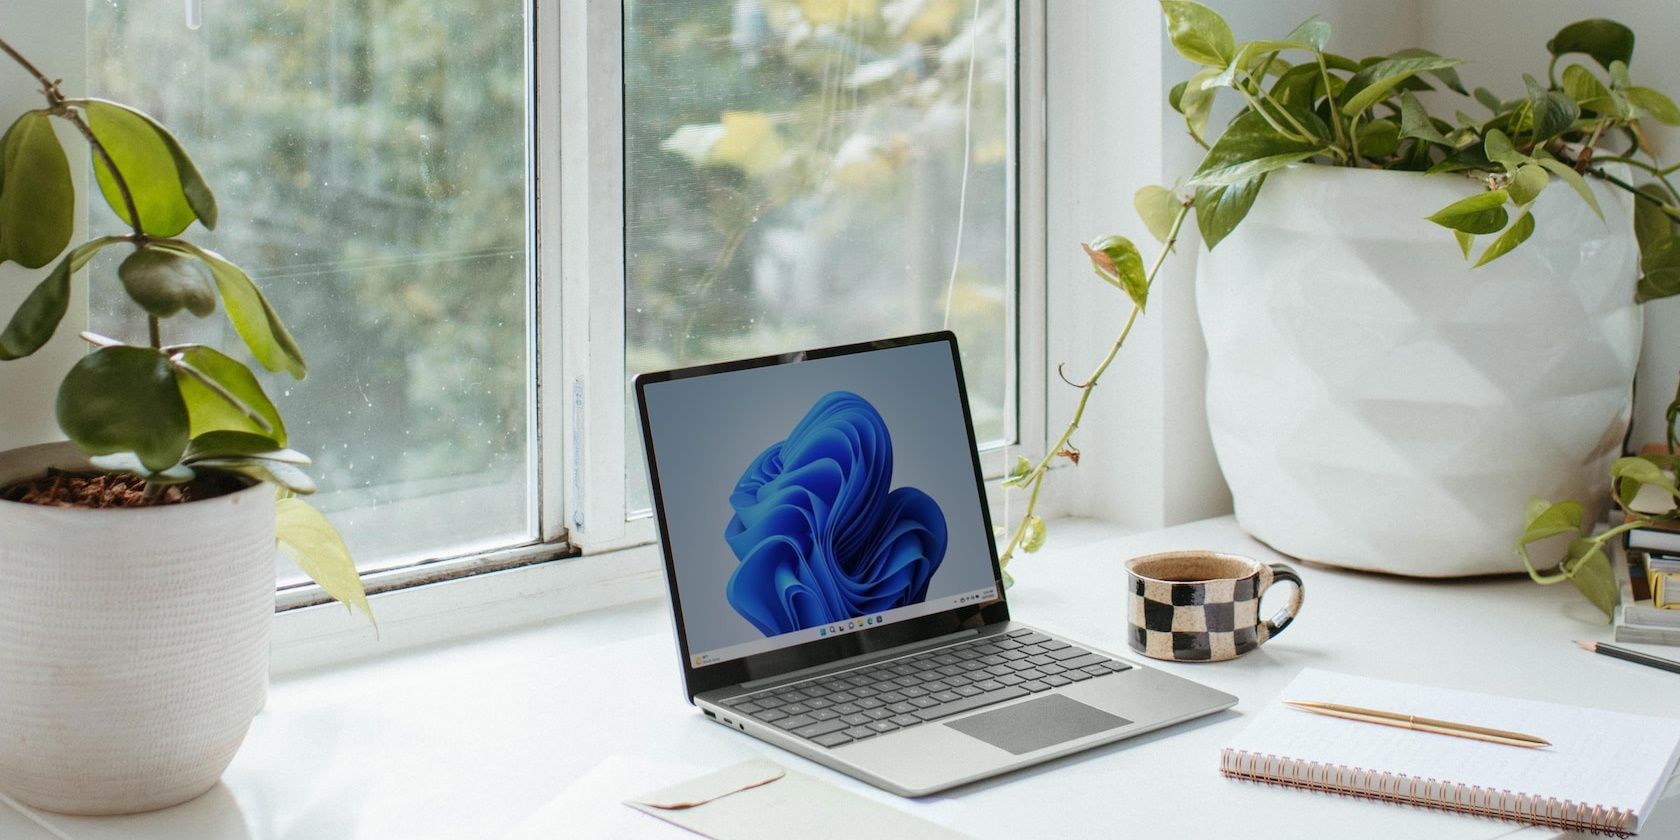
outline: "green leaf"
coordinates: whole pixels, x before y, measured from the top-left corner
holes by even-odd
[[[1188,80],[1176,107],[1185,118],[1187,129],[1193,137],[1202,142],[1212,110],[1216,93],[1215,88],[1203,88],[1202,84],[1218,75],[1214,69],[1203,69],[1194,74]]]
[[[1524,73],[1523,78],[1528,90],[1532,125],[1531,141],[1533,146],[1538,147],[1548,140],[1569,130],[1580,115],[1580,106],[1565,93],[1548,90],[1540,85],[1532,76]]]
[[[1644,110],[1657,120],[1668,125],[1680,125],[1680,108],[1668,97],[1659,91],[1648,87],[1631,86],[1626,89],[1626,95],[1631,102]]]
[[[1533,232],[1535,225],[1533,215],[1525,211],[1484,251],[1474,267],[1480,267],[1509,252],[1525,241]]]
[[[1375,119],[1359,127],[1358,134],[1359,154],[1366,158],[1379,161],[1392,155],[1398,148],[1400,141],[1400,127],[1389,119]]]
[[[1021,548],[1027,553],[1034,553],[1040,549],[1046,541],[1047,531],[1044,520],[1036,514],[1028,518]]]
[[[108,153],[128,186],[138,212],[143,230],[150,236],[171,237],[180,233],[196,219],[202,219],[207,227],[214,227],[216,216],[215,200],[193,163],[188,159],[173,136],[147,115],[118,104],[101,100],[89,100],[84,107],[89,129]],[[100,155],[94,154],[94,170],[106,202],[123,222],[133,224],[117,183]]]
[[[168,240],[155,245],[195,256],[210,269],[231,322],[258,362],[271,371],[287,371],[299,380],[305,377],[307,369],[301,350],[271,305],[243,271],[217,253],[180,240]]]
[[[1570,556],[1572,561],[1570,578],[1571,582],[1587,599],[1604,612],[1608,621],[1613,617],[1615,608],[1619,601],[1619,589],[1609,560],[1602,550],[1601,544],[1591,540],[1579,540],[1586,545],[1571,545]]]
[[[1457,65],[1461,61],[1437,56],[1413,56],[1408,57],[1384,59],[1362,69],[1349,80],[1346,90],[1353,93],[1342,104],[1342,114],[1350,118],[1358,115],[1383,98],[1396,86],[1420,72],[1440,70]]]
[[[1610,92],[1591,71],[1582,65],[1572,64],[1564,68],[1561,75],[1564,92],[1584,107],[1601,113],[1609,110],[1606,106],[1612,104]]]
[[[1218,13],[1203,5],[1187,0],[1161,0],[1161,6],[1167,21],[1170,40],[1179,53],[1189,60],[1203,65],[1222,69],[1230,63],[1235,51],[1235,42],[1228,24]]]
[[[169,356],[192,422],[190,436],[195,439],[212,432],[243,432],[264,437],[270,441],[269,449],[284,448],[287,442],[286,430],[280,414],[250,370],[242,363],[210,347],[195,344]]]
[[[1229,186],[1205,187],[1196,190],[1194,205],[1198,226],[1208,248],[1212,250],[1241,223],[1253,205],[1265,180],[1265,175]]]
[[[178,464],[188,442],[189,416],[166,356],[152,348],[119,345],[100,348],[81,359],[67,374],[59,390],[56,405],[59,425],[69,438],[89,454],[98,455],[132,450],[148,470],[159,472]]]
[[[1636,299],[1641,302],[1669,297],[1680,294],[1680,238],[1672,236],[1643,251],[1641,263],[1642,274],[1637,285]]]
[[[1633,204],[1634,210],[1633,219],[1637,242],[1642,253],[1649,251],[1655,244],[1674,235],[1674,222],[1657,205],[1645,200],[1635,200]],[[1642,185],[1637,188],[1638,192],[1665,204],[1674,201],[1660,184],[1653,182]]]
[[[1284,37],[1283,41],[1308,45],[1315,51],[1322,52],[1332,32],[1331,25],[1327,22],[1320,20],[1316,16],[1306,20]]]
[[[189,467],[181,464],[175,465],[163,471],[155,472],[145,467],[133,452],[119,452],[110,454],[89,457],[89,462],[96,468],[103,471],[129,473],[139,477],[152,484],[165,485],[182,484],[196,479],[196,472]]]
[[[1502,230],[1509,219],[1503,206],[1509,196],[1505,190],[1494,190],[1476,194],[1454,202],[1426,218],[1445,227],[1471,234],[1488,234]]]
[[[1589,19],[1570,24],[1558,32],[1545,46],[1552,56],[1559,56],[1571,53],[1583,53],[1589,55],[1602,66],[1608,68],[1612,61],[1630,62],[1635,40],[1633,31],[1624,25],[1608,19]]]
[[[1469,95],[1469,91],[1464,86],[1455,68],[1451,67],[1446,67],[1424,72],[1434,77],[1451,90],[1462,95]],[[1438,54],[1426,49],[1416,48],[1410,48],[1397,51],[1389,57],[1394,58],[1427,57],[1439,57]]]
[[[281,448],[275,440],[265,435],[234,431],[212,431],[193,438],[183,458],[183,463],[190,464],[199,461],[213,459],[251,458],[306,466],[312,462],[306,455],[293,449]]]
[[[1487,158],[1483,143],[1476,143],[1454,151],[1428,169],[1426,173],[1450,172],[1468,170],[1484,170],[1489,168],[1491,161]]]
[[[1500,113],[1504,108],[1502,100],[1496,95],[1484,87],[1477,87],[1474,91],[1473,98],[1484,107],[1495,114]]]
[[[1125,237],[1110,235],[1084,247],[1093,268],[1099,277],[1124,291],[1140,310],[1145,308],[1148,291],[1148,286],[1141,256],[1133,243]]]
[[[1531,203],[1550,182],[1545,169],[1536,163],[1526,163],[1519,166],[1506,188],[1513,202],[1519,205],[1526,205]]]
[[[1005,488],[1019,487],[1024,485],[1026,477],[1030,474],[1032,467],[1031,462],[1023,456],[1019,456],[1008,476],[1001,482],[1001,486]]]
[[[1204,83],[1205,87],[1233,87],[1239,73],[1245,71],[1254,72],[1254,68],[1269,54],[1274,54],[1287,50],[1313,51],[1312,45],[1304,42],[1291,41],[1287,40],[1258,40],[1241,44],[1227,66],[1215,76]]]
[[[0,264],[10,259],[29,269],[41,268],[59,255],[69,243],[74,227],[75,196],[67,157],[59,143],[46,110],[25,111],[0,138],[0,171],[5,173],[4,190],[0,192]]]
[[[1180,200],[1173,192],[1160,186],[1146,185],[1138,190],[1134,196],[1134,208],[1154,238],[1159,242],[1165,243],[1170,234],[1173,222],[1181,206]]]
[[[360,610],[378,628],[361,580],[348,549],[339,533],[319,511],[301,500],[288,498],[277,501],[276,513],[276,536],[280,549],[332,597],[350,609]]]
[[[1419,139],[1427,142],[1445,146],[1455,145],[1436,128],[1422,104],[1412,92],[1403,90],[1400,96],[1400,105],[1401,119],[1400,136]]]
[[[1489,161],[1498,163],[1509,172],[1513,172],[1528,160],[1517,152],[1508,136],[1503,132],[1497,129],[1490,129],[1485,134],[1483,140],[1484,151]]]
[[[1273,100],[1287,107],[1308,107],[1313,102],[1321,84],[1320,72],[1316,63],[1303,63],[1285,72],[1274,82],[1269,94]],[[1342,81],[1336,77],[1331,77],[1333,82]]]
[[[1596,197],[1581,175],[1573,168],[1542,152],[1536,159],[1540,166],[1564,180],[1589,206],[1602,221],[1604,214]],[[1635,201],[1637,218],[1637,206],[1643,203]]]
[[[1306,159],[1321,151],[1323,146],[1306,144],[1281,136],[1257,113],[1247,112],[1236,119],[1208,152],[1188,183],[1197,187],[1232,185],[1261,175],[1286,165]]]
[[[1680,494],[1673,479],[1657,464],[1643,457],[1630,456],[1617,459],[1612,465],[1611,472],[1614,487],[1620,501],[1626,506],[1631,503],[1642,485],[1652,485],[1664,490],[1671,496]]]
[[[151,315],[161,318],[171,317],[184,308],[201,318],[215,312],[216,294],[202,262],[170,250],[141,247],[130,254],[119,266],[118,275],[129,296]]]
[[[17,359],[33,354],[51,338],[68,309],[72,278],[98,250],[121,239],[111,236],[89,241],[73,250],[42,280],[17,309],[0,337],[0,361]]]
[[[223,458],[205,458],[194,461],[192,466],[198,469],[219,471],[243,475],[255,481],[269,483],[297,495],[312,495],[317,489],[315,482],[296,465],[282,461],[259,458],[234,456]]]
[[[1525,545],[1564,533],[1580,534],[1584,515],[1584,508],[1579,502],[1566,501],[1554,505],[1542,499],[1532,497],[1525,507],[1524,530],[1520,542]]]
[[[1455,238],[1458,243],[1464,258],[1468,259],[1474,240],[1474,235],[1461,231],[1454,230],[1454,234]]]

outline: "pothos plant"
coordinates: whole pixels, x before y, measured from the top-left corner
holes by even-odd
[[[1238,42],[1220,14],[1190,0],[1160,0],[1171,42],[1198,70],[1169,90],[1169,104],[1183,116],[1189,136],[1207,151],[1191,176],[1172,187],[1145,186],[1134,195],[1134,207],[1161,248],[1147,267],[1137,246],[1124,236],[1109,236],[1084,246],[1096,275],[1128,296],[1132,308],[1117,337],[1087,379],[1070,383],[1079,393],[1070,424],[1036,462],[1020,456],[1002,484],[1029,491],[1028,501],[1000,556],[1006,565],[1017,550],[1032,553],[1044,544],[1047,526],[1035,510],[1045,477],[1057,459],[1079,460],[1073,440],[1091,395],[1145,309],[1151,285],[1191,214],[1208,249],[1217,247],[1247,216],[1271,172],[1295,163],[1430,173],[1458,173],[1480,189],[1427,217],[1453,235],[1467,260],[1480,267],[1514,250],[1533,234],[1535,199],[1561,182],[1603,218],[1588,178],[1631,192],[1642,265],[1636,293],[1640,302],[1680,293],[1680,195],[1671,179],[1678,166],[1665,167],[1655,158],[1642,128],[1644,119],[1680,126],[1680,109],[1666,94],[1634,83],[1629,70],[1635,34],[1623,24],[1596,18],[1567,25],[1545,44],[1549,57],[1544,80],[1525,74],[1515,97],[1465,87],[1455,68],[1463,62],[1419,48],[1357,59],[1326,51],[1332,28],[1325,21],[1310,19],[1279,39]],[[1208,124],[1219,97],[1236,99],[1240,110],[1211,138]],[[1652,478],[1647,469],[1618,461],[1618,482]],[[1646,183],[1633,184],[1603,164],[1620,163],[1646,176]],[[1575,576],[1585,557],[1573,551],[1554,575]],[[1547,523],[1568,519],[1567,511],[1541,518]]]
[[[140,505],[170,501],[169,488],[217,475],[271,483],[278,488],[277,533],[281,549],[333,597],[372,616],[365,593],[343,540],[320,513],[296,497],[316,490],[302,468],[310,459],[289,447],[284,420],[245,363],[208,345],[165,342],[165,323],[184,312],[201,319],[222,308],[251,355],[264,368],[302,379],[307,372],[303,354],[276,311],[245,272],[222,255],[182,238],[194,221],[213,230],[218,214],[216,197],[178,140],[156,120],[126,105],[100,99],[72,98],[3,39],[0,49],[40,84],[46,106],[22,114],[0,138],[0,258],[34,270],[58,261],[22,302],[0,334],[0,362],[30,356],[50,340],[67,312],[73,277],[100,251],[112,247],[129,249],[116,271],[124,291],[145,314],[148,335],[142,345],[84,331],[81,337],[94,348],[66,374],[55,400],[60,429],[103,470],[143,480]],[[65,252],[73,233],[75,198],[68,155],[55,134],[54,119],[68,123],[87,142],[100,194],[129,231],[92,239]]]

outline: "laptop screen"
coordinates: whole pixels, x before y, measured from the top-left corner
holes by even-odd
[[[949,339],[927,341],[800,360],[670,378],[646,377],[638,383],[681,638],[686,640],[687,666],[696,669],[820,640],[865,633],[964,606],[997,601],[999,589],[960,380]]]

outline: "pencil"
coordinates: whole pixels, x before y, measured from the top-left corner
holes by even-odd
[[[1605,643],[1577,640],[1576,644],[1588,651],[1680,674],[1680,662]]]

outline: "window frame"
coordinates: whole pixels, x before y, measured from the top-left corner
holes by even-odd
[[[312,667],[658,597],[664,588],[663,565],[653,518],[628,511],[625,471],[626,443],[637,431],[625,423],[628,393],[624,368],[623,0],[535,0],[529,20],[534,105],[530,122],[534,212],[539,511],[543,543],[367,576],[383,640],[376,640],[363,619],[336,608],[314,587],[302,587],[275,622],[275,672]],[[1016,286],[1009,332],[1017,410],[1011,445],[981,453],[986,477],[999,477],[1016,452],[1037,453],[1047,444],[1047,382],[1050,376],[1045,263],[1045,0],[1017,0],[1014,208],[1016,239],[1009,268]],[[993,481],[987,492],[998,523],[1007,503]],[[455,572],[450,580],[430,580],[416,571]],[[1039,509],[1056,512],[1055,492],[1048,492]]]
[[[630,415],[624,365],[624,287],[623,0],[588,0],[562,9],[560,55],[584,55],[581,68],[562,57],[561,98],[565,115],[585,115],[559,127],[563,210],[561,232],[565,307],[586,307],[588,334],[569,330],[564,378],[568,391],[571,450],[568,520],[572,541],[585,555],[650,544],[659,536],[651,514],[629,510],[625,456],[638,431],[624,421]],[[980,453],[985,477],[1000,478],[1020,446],[1036,452],[1046,444],[1046,342],[1044,249],[1044,74],[1043,0],[1011,0],[1016,8],[1016,93],[1012,103],[1014,169],[1008,187],[1016,246],[1008,251],[1005,280],[1014,284],[1004,337],[1016,410],[1005,431],[1006,444]],[[988,493],[995,508],[1002,502],[999,490]],[[604,135],[618,142],[598,143]]]

